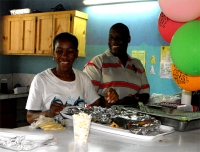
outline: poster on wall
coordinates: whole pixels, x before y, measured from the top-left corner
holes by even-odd
[[[171,78],[172,80],[172,70],[171,72],[172,60],[170,54],[170,47],[168,46],[161,46],[161,51],[160,66],[160,78]]]
[[[132,53],[132,57],[135,58],[139,59],[143,65],[143,66],[146,70],[145,66],[146,60],[145,56],[146,52],[145,50],[133,50]]]

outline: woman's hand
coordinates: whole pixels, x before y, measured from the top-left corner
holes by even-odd
[[[59,114],[59,112],[63,110],[65,107],[65,106],[59,103],[53,102],[50,107],[50,109],[46,111],[46,115],[44,116],[49,117],[53,117],[58,114]]]
[[[41,115],[45,116],[46,117],[53,117],[58,114],[59,114],[60,111],[64,109],[62,108],[65,108],[65,106],[61,104],[55,102],[54,101],[51,105],[49,110],[45,111],[40,111],[28,110],[27,113],[27,120],[30,124],[37,118]]]
[[[115,89],[111,88],[110,88],[106,90],[108,91],[104,94],[104,98],[107,102],[112,104],[116,102],[119,98],[119,96]]]

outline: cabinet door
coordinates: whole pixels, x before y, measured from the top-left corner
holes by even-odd
[[[53,36],[52,32],[53,28],[52,27],[52,15],[43,15],[45,16],[41,16],[37,17],[37,29],[36,46],[36,54],[52,55],[52,34]]]
[[[8,18],[8,42],[6,52],[10,54],[15,54],[20,52],[21,38],[21,19],[17,17],[15,18]]]
[[[58,15],[53,15],[53,38],[60,33],[65,32],[70,32],[70,14],[56,14]]]
[[[0,128],[15,128],[17,126],[16,123],[16,100],[14,99],[4,99],[6,100],[1,100],[0,103]]]
[[[2,49],[4,54],[6,54],[8,49],[7,44],[8,46],[8,19],[4,17],[3,19],[2,17],[2,24],[1,25],[2,33],[1,37],[2,35],[2,45],[1,43]]]
[[[36,29],[36,17],[23,17],[22,20],[22,25],[21,29],[22,27],[21,38],[20,53],[25,54],[34,54],[35,48],[35,39],[36,31],[35,33]]]
[[[79,48],[78,46],[79,54],[77,54],[81,57],[85,57],[86,55],[85,51],[86,37],[86,26],[87,20],[82,18],[74,17],[73,19],[73,23],[71,32],[78,38],[79,42]]]

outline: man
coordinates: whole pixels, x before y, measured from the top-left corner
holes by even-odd
[[[127,54],[127,50],[128,44],[131,39],[128,27],[121,23],[116,23],[110,28],[109,35],[108,43],[109,49],[102,54],[96,56],[84,66],[84,72],[88,74],[98,94],[102,97],[109,96],[107,92],[110,88],[115,89],[119,96],[119,99],[108,103],[107,107],[108,107],[114,104],[119,105],[131,105],[137,107],[138,102],[141,101],[144,103],[148,102],[150,89],[143,65],[141,63],[138,59],[132,58]]]

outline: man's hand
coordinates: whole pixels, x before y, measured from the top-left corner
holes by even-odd
[[[119,96],[115,89],[111,88],[110,87],[104,95],[104,99],[109,103],[115,103],[119,98]]]

